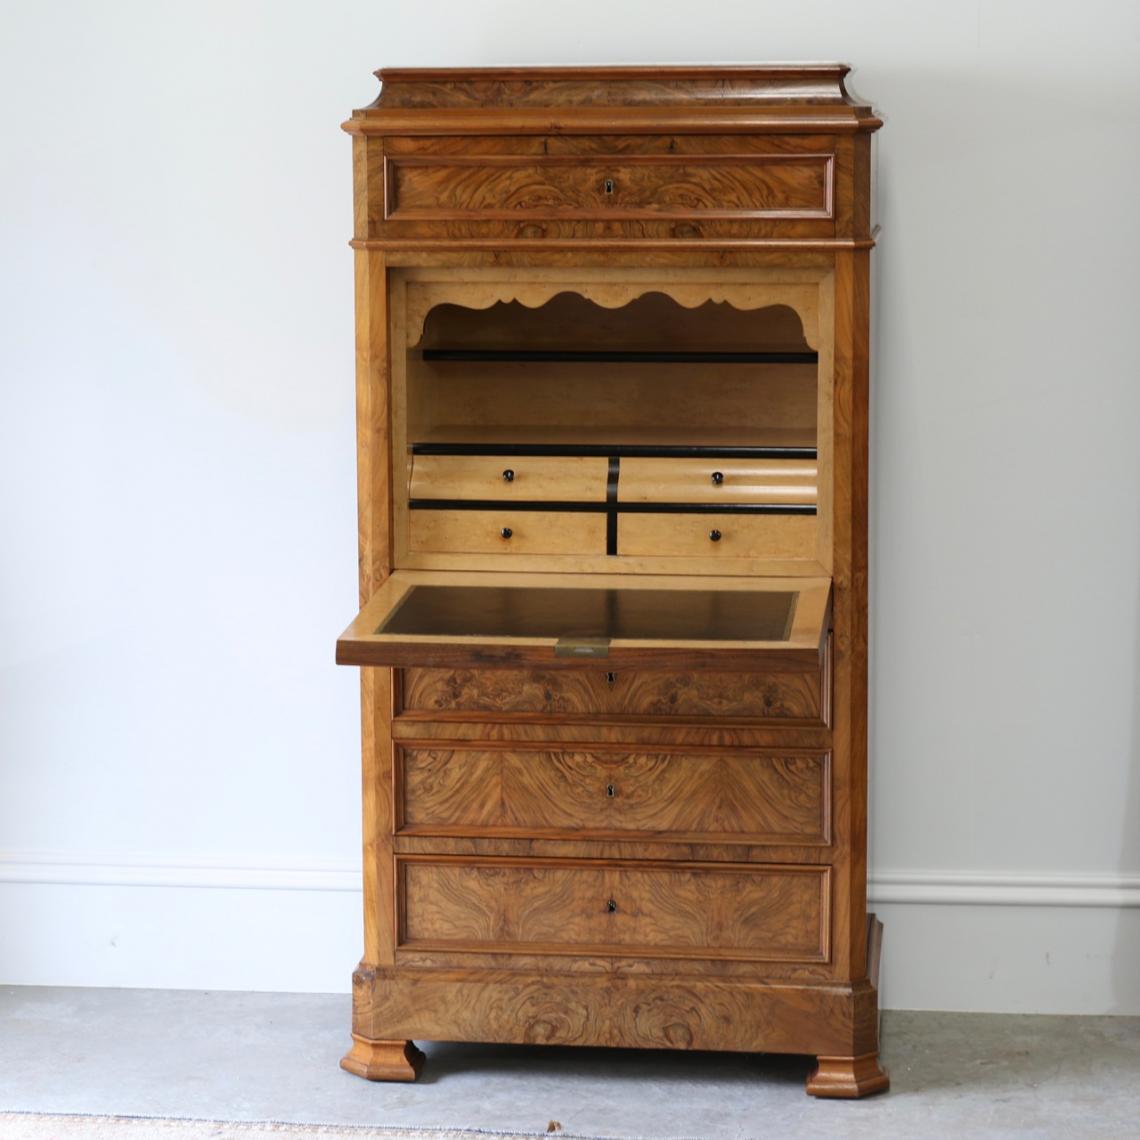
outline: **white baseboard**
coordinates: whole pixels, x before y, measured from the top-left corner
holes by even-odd
[[[1140,874],[1085,874],[998,872],[877,871],[869,876],[869,899],[872,904],[892,904],[1128,908],[1140,907]]]
[[[360,891],[360,871],[358,865],[335,861],[283,860],[248,862],[155,856],[132,858],[69,852],[0,852],[0,883],[201,888],[256,890]],[[1003,871],[970,872],[875,870],[869,876],[869,900],[871,904],[1085,907],[1140,908],[1140,874],[1097,874],[1007,872]]]
[[[69,852],[0,852],[0,883],[236,889],[249,890],[361,891],[361,873],[358,865],[340,862],[313,860],[277,860],[250,862],[150,855],[142,859]]]
[[[345,992],[362,943],[359,868],[345,861],[288,859],[256,860],[0,851],[0,983],[12,984]],[[870,904],[886,924],[881,1000],[885,1008],[1140,1015],[1140,874],[879,871],[870,875]]]

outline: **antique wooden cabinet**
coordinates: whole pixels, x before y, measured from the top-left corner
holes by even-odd
[[[888,1087],[878,1060],[877,965],[880,926],[866,913],[867,461],[870,145],[879,120],[845,93],[843,65],[792,66],[380,71],[381,97],[344,124],[354,144],[360,613],[337,643],[338,662],[362,666],[365,947],[354,981],[353,1046],[342,1065],[368,1079],[413,1080],[423,1061],[413,1039],[576,1044],[814,1054],[810,1094],[855,1097]]]

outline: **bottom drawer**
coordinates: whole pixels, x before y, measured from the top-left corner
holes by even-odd
[[[827,960],[829,869],[823,866],[598,863],[564,860],[478,859],[410,855],[397,860],[402,948],[460,951],[710,958],[744,960],[819,962]]]

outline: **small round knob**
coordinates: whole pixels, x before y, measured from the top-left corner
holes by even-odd
[[[513,482],[515,477],[515,473],[513,469],[507,468],[502,473],[502,477],[504,481],[508,483]]]
[[[617,908],[617,904],[615,900],[611,898],[607,901],[606,908],[607,912],[612,913],[616,912]]]
[[[719,486],[724,483],[724,474],[720,471],[714,471],[711,475],[711,480],[714,485]]]
[[[723,536],[719,529],[712,529],[709,533],[709,539],[713,542],[719,542]]]
[[[513,533],[512,529],[509,527],[503,527],[500,531],[501,537],[506,540],[511,538]]]

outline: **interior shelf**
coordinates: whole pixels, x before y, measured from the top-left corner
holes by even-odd
[[[634,350],[504,349],[425,348],[422,352],[422,360],[444,362],[625,363],[732,364],[817,364],[819,354],[809,351]]]
[[[451,454],[677,456],[815,459],[817,455],[815,431],[795,428],[704,427],[689,425],[681,427],[614,427],[587,425],[479,425],[443,425],[420,433],[410,446],[414,454]]]

